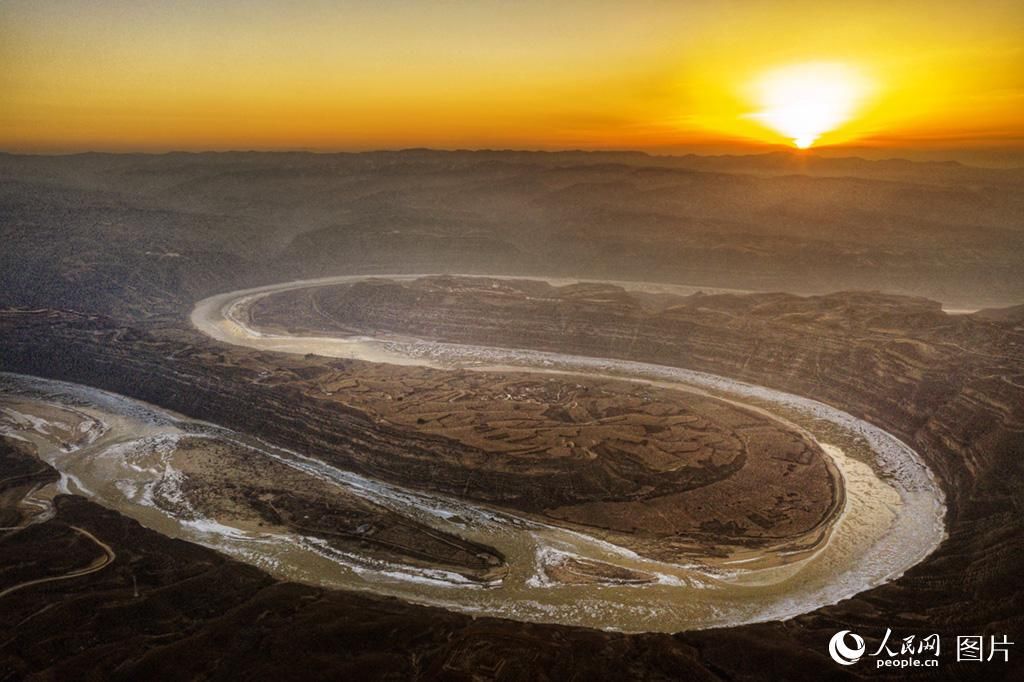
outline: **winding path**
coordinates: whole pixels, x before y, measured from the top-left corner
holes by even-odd
[[[97,538],[90,532],[77,526],[70,526],[71,529],[95,543],[104,552],[103,556],[99,557],[83,568],[73,570],[61,575],[27,581],[23,582],[0,591],[0,599],[16,591],[38,585],[81,577],[100,571],[116,559],[116,554],[110,546]]]

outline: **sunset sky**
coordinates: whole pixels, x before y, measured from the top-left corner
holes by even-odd
[[[633,1],[403,2],[385,0],[353,2],[251,0],[247,2],[6,0],[0,4],[0,151],[37,151],[215,149],[302,149],[333,150],[411,147],[648,149],[764,149],[806,138],[808,144],[924,148],[1024,148],[1024,1],[882,2]],[[836,90],[830,111],[816,113],[828,130],[812,135],[790,130],[805,117],[801,97],[809,86],[815,93]]]

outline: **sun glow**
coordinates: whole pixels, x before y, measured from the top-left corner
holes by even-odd
[[[845,64],[821,62],[792,65],[771,70],[759,77],[753,84],[753,100],[761,109],[749,116],[787,138],[798,148],[805,149],[816,143],[824,134],[834,130],[854,117],[872,89],[870,81],[855,68]]]
[[[777,145],[892,150],[1024,149],[1024,51],[1020,48],[1024,16],[1021,0],[988,0],[979,3],[875,0],[758,2],[641,0],[630,3],[536,0],[502,3],[325,2],[321,0],[226,0],[217,3],[36,0],[0,0],[0,150],[29,152],[275,149],[349,150],[414,147],[552,149],[636,149],[674,153],[757,153]]]

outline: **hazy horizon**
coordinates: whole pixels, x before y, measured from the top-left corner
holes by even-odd
[[[871,148],[850,146],[820,147],[809,150],[798,150],[782,145],[711,148],[702,147],[666,149],[650,148],[497,147],[419,146],[327,148],[277,147],[178,147],[154,149],[142,148],[121,149],[117,148],[56,149],[52,150],[25,150],[14,148],[0,148],[0,153],[13,156],[67,157],[91,154],[157,156],[179,154],[303,154],[329,155],[418,152],[456,153],[585,154],[631,155],[640,154],[656,159],[671,159],[693,157],[709,158],[744,158],[789,157],[793,159],[883,161],[909,161],[917,163],[958,163],[974,167],[1012,170],[1024,168],[1024,148],[971,149],[944,149]]]

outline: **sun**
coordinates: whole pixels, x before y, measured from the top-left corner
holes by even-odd
[[[857,68],[843,63],[814,62],[784,66],[764,73],[752,83],[752,98],[759,110],[749,116],[791,140],[794,146],[801,149],[810,148],[824,134],[834,130],[851,119],[862,105],[871,90],[870,80]]]

